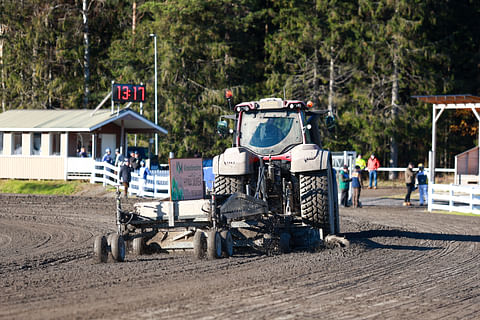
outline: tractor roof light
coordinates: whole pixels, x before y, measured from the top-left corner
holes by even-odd
[[[312,101],[308,101],[306,105],[307,105],[308,108],[312,108],[313,106],[314,105]]]
[[[305,106],[304,102],[297,100],[288,100],[290,101],[286,101],[286,107],[292,109],[300,109],[305,107]]]

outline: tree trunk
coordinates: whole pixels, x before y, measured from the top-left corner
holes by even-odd
[[[320,68],[319,55],[318,48],[315,48],[314,53],[313,69],[314,73],[314,77],[313,82],[314,80],[313,86],[314,84],[313,93],[313,100],[314,106],[319,107],[320,103],[319,94],[320,89],[320,85],[319,68]]]
[[[87,4],[87,0],[83,0],[83,4],[82,13],[83,17],[84,35],[84,47],[85,45],[84,52],[84,107],[88,109],[89,91],[89,80],[90,76],[89,67],[89,39],[88,20],[87,11],[88,7]]]
[[[330,115],[333,115],[335,112],[334,98],[335,94],[335,88],[334,90],[335,84],[335,70],[334,53],[334,49],[332,46],[330,49],[331,53],[330,57],[329,76],[329,84],[328,105],[328,110]]]
[[[392,127],[394,131],[390,139],[390,167],[398,167],[398,146],[395,135],[395,125],[398,113],[398,104],[397,104],[399,97],[399,82],[398,61],[398,57],[397,52],[394,52],[393,63],[393,77],[392,82],[391,103],[392,107],[391,112],[391,121]],[[390,180],[396,179],[398,175],[397,172],[390,172],[389,175]]]
[[[135,35],[136,23],[136,1],[133,1],[132,8],[132,35]]]

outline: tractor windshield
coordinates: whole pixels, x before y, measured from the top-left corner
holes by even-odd
[[[285,152],[289,147],[302,143],[302,130],[298,111],[292,110],[286,111],[252,111],[243,113],[241,122],[240,145],[248,148],[254,152],[261,155],[277,155]]]

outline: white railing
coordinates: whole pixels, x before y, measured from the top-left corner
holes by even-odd
[[[66,170],[67,172],[67,179],[86,179],[90,176],[92,171],[92,167],[95,163],[93,159],[91,158],[69,157],[68,156],[66,164],[67,168]]]
[[[438,184],[429,184],[428,189],[428,211],[437,210],[443,210],[453,212],[480,214],[480,186],[469,186]]]
[[[169,198],[170,183],[168,170],[152,170],[151,175],[148,175],[145,183],[141,179],[137,170],[131,173],[131,181],[128,190],[129,195],[135,195],[154,198]],[[119,185],[121,190],[124,189],[119,180],[119,175],[120,167],[116,167],[105,162],[96,161],[94,164],[94,169],[92,172],[90,182],[93,183],[101,183],[105,186],[109,185],[115,187]],[[143,194],[141,191],[143,188]]]

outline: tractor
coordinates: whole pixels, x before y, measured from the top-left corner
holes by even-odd
[[[220,134],[233,134],[232,146],[213,158],[213,172],[215,176],[213,193],[217,196],[239,193],[266,203],[268,215],[288,220],[290,224],[308,226],[322,230],[323,236],[339,233],[339,222],[337,188],[331,153],[321,147],[321,139],[319,123],[323,117],[329,130],[334,124],[333,116],[327,115],[327,111],[313,110],[313,103],[296,100],[283,100],[279,98],[266,98],[258,101],[242,102],[231,107],[236,114],[223,116],[217,124],[217,129]],[[229,106],[232,106],[232,91],[227,91],[226,96]],[[233,120],[234,126],[230,130],[228,120]]]

